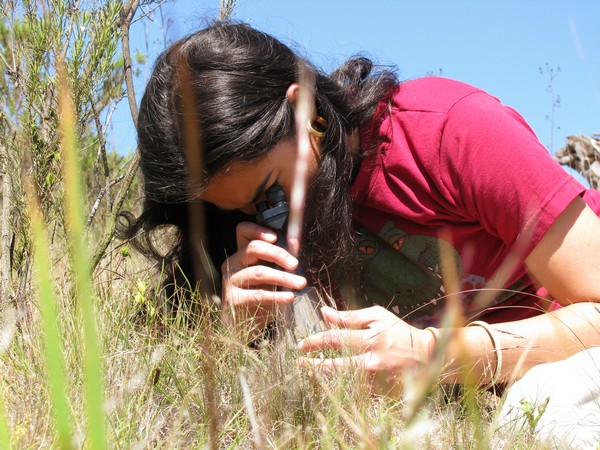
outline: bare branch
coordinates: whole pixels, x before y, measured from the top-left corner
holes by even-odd
[[[139,164],[139,151],[136,149],[128,164],[126,172],[123,178],[123,183],[115,199],[112,210],[107,220],[105,231],[101,241],[96,248],[91,263],[92,271],[96,268],[114,237],[116,229],[116,217],[121,209],[127,193],[130,188]],[[127,0],[122,9],[120,15],[120,23],[126,86],[128,101],[134,125],[137,126],[138,114],[133,78],[130,47],[129,42],[129,32],[131,24],[139,5],[139,0]]]
[[[107,196],[108,207],[109,211],[111,208],[110,185],[110,174],[107,157],[106,150],[106,140],[104,134],[102,125],[100,120],[99,115],[94,104],[94,100],[90,98],[91,109],[97,130],[99,142],[98,155],[100,160],[101,160],[104,171],[106,196]]]
[[[131,186],[139,163],[139,152],[137,148],[128,164],[127,170],[122,179],[123,183],[113,205],[113,209],[109,218],[108,216],[104,235],[101,241],[97,246],[91,261],[91,265],[92,269],[95,269],[101,260],[106,250],[114,237],[116,226],[116,216],[121,209],[125,199],[127,192]]]
[[[136,102],[135,92],[133,80],[129,34],[130,26],[136,11],[139,5],[139,0],[128,0],[123,7],[121,14],[121,33],[125,75],[127,93],[128,101],[134,125],[137,126],[138,116],[138,110]]]
[[[10,227],[11,205],[12,194],[8,171],[8,153],[6,147],[0,142],[0,160],[2,180],[2,217],[1,236],[0,259],[0,299],[4,304],[11,295],[11,274],[12,270],[10,261],[11,233]]]
[[[89,215],[86,223],[86,227],[90,226],[93,220],[101,202],[104,196],[108,194],[111,187],[117,184],[122,181],[125,175],[121,175],[112,181],[107,180],[107,184],[105,187],[101,188],[96,199]]]

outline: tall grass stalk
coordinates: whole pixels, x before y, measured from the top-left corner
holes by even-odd
[[[59,106],[61,138],[61,150],[63,165],[65,208],[65,214],[67,221],[67,232],[75,281],[77,302],[83,327],[84,353],[85,401],[89,447],[93,449],[106,448],[103,406],[104,395],[102,353],[98,338],[93,300],[93,289],[89,257],[85,236],[85,220],[83,212],[83,192],[77,155],[77,141],[75,132],[76,120],[73,105],[68,86],[66,68],[62,63],[59,67]]]
[[[39,205],[32,195],[29,195],[29,211],[35,252],[34,265],[36,272],[36,282],[39,307],[42,320],[44,347],[44,360],[47,371],[47,380],[49,385],[53,416],[58,434],[58,443],[60,448],[67,449],[71,447],[72,435],[72,420],[66,392],[66,377],[64,356],[62,344],[61,332],[59,327],[57,306],[59,302],[53,286],[53,280],[51,274],[51,258],[49,252],[49,242],[46,235]]]

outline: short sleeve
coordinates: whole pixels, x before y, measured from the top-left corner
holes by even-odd
[[[488,233],[501,239],[508,245],[513,245],[519,238],[527,239],[525,255],[531,251],[558,217],[575,197],[583,194],[586,189],[556,163],[521,116],[514,110],[501,104],[496,98],[478,90],[462,98],[452,106],[443,129],[439,157],[439,176],[449,193],[471,219],[480,223]]]

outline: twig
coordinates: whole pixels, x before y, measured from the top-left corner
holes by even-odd
[[[113,186],[122,181],[125,175],[121,175],[114,180],[107,180],[107,184],[105,187],[101,188],[91,210],[86,223],[86,227],[90,226],[93,220],[98,209],[102,199],[105,195],[109,193],[109,189]]]
[[[90,98],[90,104],[94,120],[97,130],[99,142],[98,156],[101,161],[104,170],[105,184],[105,188],[107,199],[108,209],[110,210],[112,208],[110,195],[110,188],[111,184],[110,179],[110,173],[107,159],[106,148],[106,140],[104,134],[102,125],[97,111],[94,104],[93,99]],[[88,224],[89,227],[89,221]]]
[[[91,263],[92,271],[96,268],[113,238],[116,230],[116,216],[120,210],[124,202],[127,193],[132,183],[139,164],[139,152],[137,147],[128,164],[126,172],[123,178],[123,183],[115,199],[111,213],[107,221],[104,236],[96,248]],[[128,0],[121,11],[120,16],[120,23],[126,85],[127,97],[134,126],[137,126],[138,116],[138,110],[136,102],[131,63],[131,58],[129,42],[129,28],[139,5],[139,0]]]
[[[6,68],[6,73],[10,76],[14,76],[15,73],[16,75],[16,67],[11,67],[6,60],[3,54],[0,53],[0,62],[1,60],[4,64]]]
[[[12,196],[10,182],[8,172],[8,153],[6,147],[0,143],[0,158],[2,181],[2,214],[0,262],[0,303],[4,298],[4,303],[10,297],[11,281],[11,277],[10,248],[11,244],[10,233],[11,202]]]
[[[152,15],[155,11],[160,9],[165,4],[167,0],[162,0],[164,1],[160,1],[157,5],[151,6],[146,12],[142,9],[140,10],[141,12],[139,16],[133,20],[132,19],[132,24],[141,20],[148,18],[149,20],[153,20]],[[144,6],[150,6],[147,4],[145,5],[141,5]]]
[[[72,39],[73,30],[75,25],[73,18],[72,11],[79,9],[79,1],[69,9],[69,13],[68,15],[70,20],[68,30],[64,34],[65,38],[64,39],[64,45],[61,51],[61,58],[66,61],[67,59],[68,49]],[[43,7],[48,7],[45,3]]]
[[[125,75],[127,95],[132,118],[135,126],[137,126],[138,116],[138,111],[135,94],[132,71],[132,66],[129,39],[129,29],[134,16],[139,4],[139,0],[128,0],[126,4],[124,5],[120,15],[121,23],[121,33]]]

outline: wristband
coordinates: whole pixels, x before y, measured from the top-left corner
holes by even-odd
[[[430,355],[432,359],[435,355],[437,351],[437,347],[439,342],[439,331],[437,328],[433,327],[426,327],[423,331],[428,331],[432,333],[434,339],[433,346],[433,350]]]
[[[473,321],[466,326],[477,326],[481,327],[486,331],[490,338],[493,346],[496,357],[496,365],[490,382],[486,388],[489,388],[495,385],[501,376],[502,367],[503,361],[502,354],[502,350],[499,339],[497,339],[495,331],[491,328],[489,324],[483,321]]]

